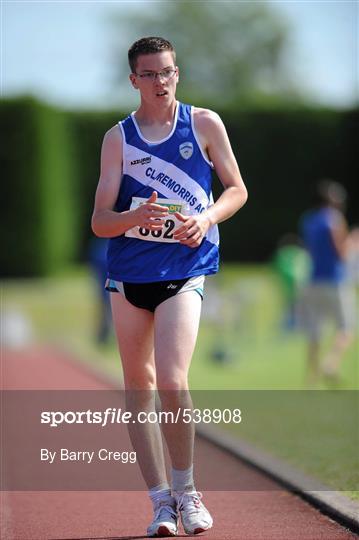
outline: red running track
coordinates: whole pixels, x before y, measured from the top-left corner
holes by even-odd
[[[204,500],[214,517],[214,528],[199,537],[220,540],[350,540],[358,537],[339,525],[298,497],[280,488],[270,479],[209,443],[198,438],[196,442],[196,469],[205,474],[247,479],[257,489],[252,491],[213,491],[204,493]],[[57,492],[6,492],[2,493],[1,507],[2,517],[1,540],[125,540],[146,538],[144,533],[152,517],[151,506],[145,491]],[[3,388],[8,390],[23,389],[57,389],[105,390],[111,388],[81,364],[77,364],[72,358],[62,352],[48,348],[35,348],[25,351],[7,351],[3,356]],[[214,460],[221,465],[215,469],[209,465]],[[179,537],[187,537],[181,528]]]

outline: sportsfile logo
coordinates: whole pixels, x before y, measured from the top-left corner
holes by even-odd
[[[138,165],[138,164],[142,165],[147,164],[151,162],[151,156],[148,156],[143,158],[135,160],[134,160],[130,162],[130,165]]]

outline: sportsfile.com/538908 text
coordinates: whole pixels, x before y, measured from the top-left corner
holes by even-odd
[[[202,409],[196,408],[192,409],[179,407],[176,411],[141,411],[134,414],[121,408],[108,408],[102,411],[93,411],[89,409],[85,411],[41,411],[41,424],[46,424],[50,427],[57,427],[63,424],[96,424],[102,427],[110,424],[149,423],[183,423],[188,424],[192,422],[196,424],[202,423],[206,424],[233,423],[238,424],[242,422],[241,410],[237,408],[231,409],[227,408],[223,409],[217,408],[212,409],[206,408]]]

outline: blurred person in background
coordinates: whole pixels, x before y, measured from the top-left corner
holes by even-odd
[[[278,246],[273,257],[273,266],[280,283],[284,302],[284,314],[282,322],[282,328],[286,331],[291,331],[296,329],[298,325],[298,302],[301,290],[308,280],[310,269],[310,259],[307,251],[303,248],[302,243],[299,237],[292,233],[284,235],[279,241]]]
[[[347,242],[347,268],[348,280],[355,288],[359,288],[359,226],[353,226],[349,232]]]
[[[354,225],[349,232],[347,242],[347,277],[348,285],[351,290],[354,316],[354,323],[356,330],[358,330],[359,314],[359,226]]]
[[[112,329],[112,319],[110,297],[109,292],[105,289],[104,285],[107,275],[107,258],[108,240],[104,238],[93,237],[90,241],[88,251],[88,262],[94,278],[96,291],[98,300],[97,321],[96,340],[99,345],[105,344],[110,340]]]
[[[154,411],[154,390],[158,390],[163,410],[175,413],[184,408],[192,409],[192,403],[188,388],[188,372],[197,337],[203,292],[204,276],[218,272],[218,223],[230,218],[247,200],[247,192],[242,179],[223,124],[217,113],[177,102],[175,95],[179,76],[175,52],[171,43],[160,37],[147,37],[136,41],[129,50],[130,78],[132,87],[140,92],[140,106],[136,111],[106,133],[101,153],[101,172],[95,200],[92,227],[96,235],[110,238],[107,287],[111,293],[112,310],[123,368],[127,407],[133,413]],[[186,534],[197,534],[212,527],[213,520],[195,487],[193,476],[194,425],[180,420],[176,423],[160,423],[171,457],[171,489],[168,483],[165,467],[161,431],[158,423],[128,423],[129,433],[153,504],[154,518],[147,530],[148,536],[177,536],[179,515]],[[225,189],[214,204],[211,190],[213,167]]]
[[[317,383],[320,374],[334,380],[338,378],[340,365],[344,354],[353,340],[354,324],[353,294],[347,279],[347,263],[348,229],[344,213],[347,194],[343,186],[329,179],[318,182],[317,191],[318,207],[307,212],[301,218],[300,227],[304,243],[310,255],[312,264],[310,281],[303,294],[302,301],[302,311],[303,323],[309,342],[308,353],[307,380],[309,384]],[[320,357],[321,340],[324,322],[331,320],[335,325],[335,333],[329,350],[322,361]]]

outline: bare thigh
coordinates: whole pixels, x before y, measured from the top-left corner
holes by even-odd
[[[125,298],[121,293],[111,293],[111,302],[114,324],[123,368],[125,384],[126,389],[153,389],[156,381],[154,357],[154,317],[152,313],[147,310],[135,307],[129,302]]]
[[[187,381],[188,373],[197,337],[199,325],[202,301],[198,293],[194,291],[187,291],[170,298],[162,303],[156,308],[155,315],[155,327],[154,331],[155,339],[155,358],[157,377],[157,384],[159,389],[167,389],[172,390],[183,389],[187,389],[188,385]]]

